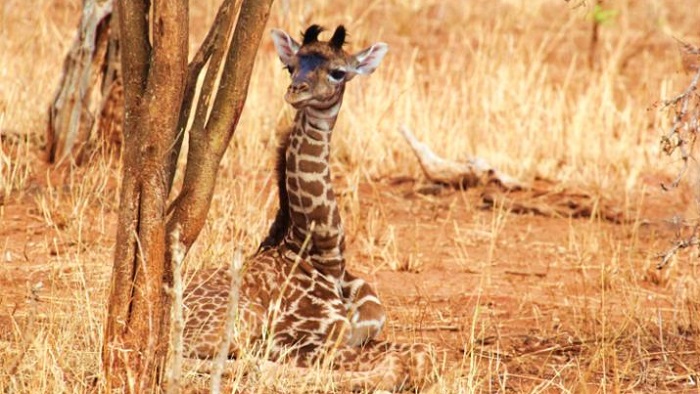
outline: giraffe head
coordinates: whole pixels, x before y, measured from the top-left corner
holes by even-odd
[[[334,33],[329,41],[319,41],[318,36],[324,29],[317,25],[312,25],[302,34],[302,44],[300,44],[284,31],[276,29],[272,29],[272,37],[280,59],[290,73],[292,80],[284,99],[297,109],[305,107],[327,108],[341,98],[344,91],[345,83],[358,74],[370,74],[376,69],[388,50],[387,43],[376,43],[365,49],[355,54],[349,54],[343,48],[346,36],[346,30],[342,25],[337,27]]]

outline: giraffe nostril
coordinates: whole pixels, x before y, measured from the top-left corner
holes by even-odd
[[[309,88],[309,84],[305,82],[300,82],[302,83],[294,83],[289,87],[289,91],[293,93],[300,93],[308,90]]]

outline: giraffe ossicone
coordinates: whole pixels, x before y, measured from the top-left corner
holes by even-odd
[[[418,387],[426,383],[435,365],[432,347],[421,344],[399,344],[376,340],[385,320],[384,310],[374,289],[364,280],[350,273],[345,266],[345,235],[331,180],[329,160],[331,135],[341,106],[346,83],[355,76],[371,74],[378,66],[389,48],[385,43],[377,43],[355,54],[344,51],[346,29],[340,25],[328,41],[320,41],[321,27],[313,24],[303,32],[301,44],[283,30],[272,30],[272,39],[281,61],[290,72],[291,80],[284,99],[297,110],[293,126],[283,137],[278,152],[276,169],[278,178],[279,210],[267,236],[256,254],[245,262],[241,273],[238,303],[239,335],[229,349],[229,356],[235,359],[246,346],[258,347],[274,361],[288,362],[300,367],[310,367],[322,362],[332,365],[334,380],[351,389],[375,388],[392,390],[410,386]],[[231,280],[228,269],[199,271],[186,290],[185,305],[188,311],[184,336],[188,357],[213,359],[223,338]]]

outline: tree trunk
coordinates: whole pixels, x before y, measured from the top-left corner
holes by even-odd
[[[49,108],[49,113],[46,136],[45,157],[51,163],[60,163],[68,159],[79,165],[94,149],[106,146],[118,146],[121,133],[121,114],[122,102],[117,27],[117,23],[112,23],[113,7],[113,0],[84,0],[82,14],[78,33],[72,46],[64,61],[62,78],[54,98]],[[101,85],[100,89],[94,89],[97,84]]]
[[[271,0],[246,0],[242,2],[231,44],[226,48],[236,15],[233,0],[224,0],[211,30],[191,64],[187,65],[188,19],[187,0],[120,0],[117,7],[120,36],[124,90],[124,142],[122,182],[116,245],[103,352],[103,358],[108,392],[114,389],[131,392],[151,391],[160,386],[164,372],[163,367],[168,343],[169,323],[167,316],[170,300],[166,289],[171,283],[169,234],[177,228],[186,253],[200,232],[208,212],[220,161],[233,134],[245,101],[254,59],[270,9]],[[189,136],[189,148],[184,184],[172,206],[166,210],[166,202],[171,190],[177,160],[194,99],[197,77],[208,63]],[[220,67],[224,67],[218,87],[214,92]]]
[[[188,4],[186,0],[155,0],[151,8],[148,0],[123,0],[118,2],[118,20],[123,48],[122,56],[125,102],[123,167],[118,226],[103,357],[107,378],[108,392],[112,388],[124,388],[130,392],[153,391],[158,383],[162,365],[167,349],[161,335],[161,326],[165,320],[163,275],[165,268],[166,235],[165,230],[165,206],[168,195],[165,158],[169,155],[172,141],[176,138],[179,107],[183,97],[186,74],[188,35]]]

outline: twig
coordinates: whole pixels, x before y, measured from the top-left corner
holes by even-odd
[[[506,270],[504,273],[507,275],[522,276],[526,277],[529,276],[534,276],[539,278],[543,278],[547,276],[547,272],[527,272],[510,270]]]
[[[236,330],[237,329],[236,322],[238,315],[239,291],[241,283],[240,272],[243,265],[241,252],[236,251],[233,257],[230,269],[231,277],[227,313],[227,317],[224,330],[224,337],[214,362],[211,380],[211,394],[219,394],[221,391],[221,380],[229,354],[231,341],[234,333],[238,336]]]
[[[589,49],[588,56],[589,68],[594,70],[599,38],[599,32],[602,22],[596,17],[596,13],[601,11],[602,5],[602,0],[597,0],[593,10],[594,14],[592,18],[592,26]]]
[[[391,325],[392,330],[405,331],[417,331],[421,332],[438,331],[445,331],[456,332],[461,330],[461,327],[457,325],[428,325],[412,326],[408,326],[404,324],[395,323]]]
[[[576,0],[578,1],[574,4],[573,5],[572,9],[574,10],[582,7],[586,7],[586,0]],[[563,0],[567,3],[573,1],[571,0]]]
[[[661,261],[657,265],[657,269],[662,269],[668,264],[671,259],[679,250],[688,248],[694,246],[700,245],[700,240],[697,235],[697,225],[691,236],[685,239],[682,239],[676,242],[673,246],[663,253],[658,256],[661,257]]]

